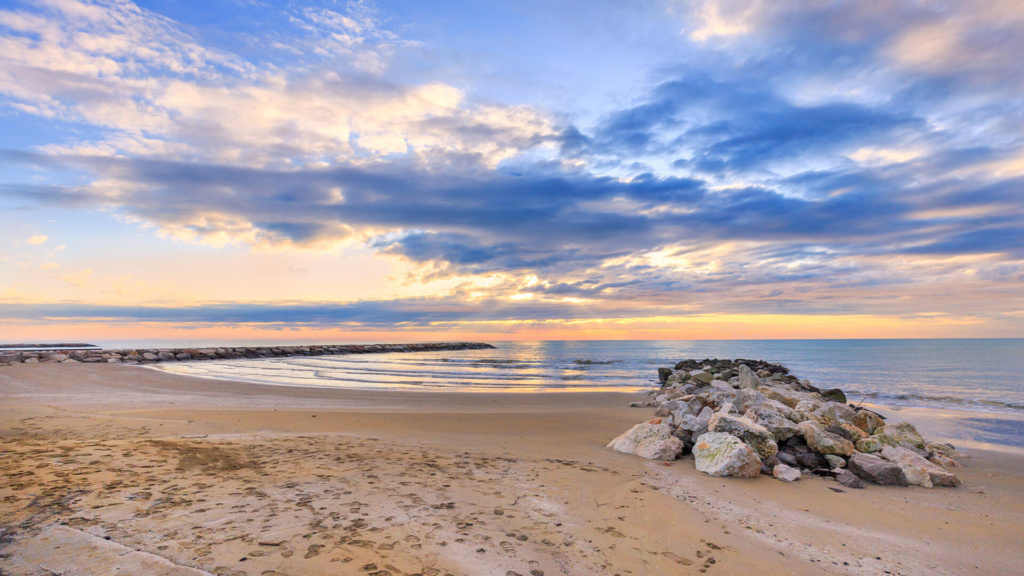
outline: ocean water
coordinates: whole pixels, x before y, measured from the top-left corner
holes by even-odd
[[[997,339],[921,340],[759,340],[737,341],[577,341],[499,342],[495,350],[481,350],[159,363],[152,368],[180,374],[278,385],[451,392],[549,392],[612,391],[637,392],[658,388],[657,369],[687,358],[737,358],[762,359],[787,366],[793,375],[809,379],[820,388],[843,388],[850,402],[865,403],[896,418],[913,422],[930,439],[953,442],[956,446],[1024,452],[1024,339]]]
[[[157,369],[196,376],[283,385],[433,391],[535,392],[556,391],[640,391],[658,387],[657,368],[687,358],[741,358],[762,359],[787,366],[798,377],[807,378],[820,388],[842,387],[851,402],[863,401],[888,406],[1024,414],[1024,339],[921,340],[759,340],[737,341],[575,341],[499,342],[498,349],[412,353],[228,360],[156,364]]]

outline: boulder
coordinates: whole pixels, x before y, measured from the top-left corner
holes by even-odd
[[[659,420],[652,421],[638,424],[625,433],[611,441],[607,446],[619,452],[634,454],[641,457],[654,460],[674,460],[682,452],[684,445],[680,439],[673,436],[673,428]]]
[[[774,439],[774,435],[766,428],[758,424],[751,419],[743,416],[737,416],[719,411],[711,417],[708,424],[709,432],[724,432],[739,438],[749,446],[754,449],[760,459],[765,459],[775,456],[778,452],[778,447]]]
[[[801,476],[801,471],[785,464],[777,464],[772,470],[772,474],[775,478],[785,482],[793,482],[799,480]]]
[[[897,465],[874,455],[864,454],[854,454],[849,460],[847,469],[858,477],[866,481],[881,485],[904,486],[908,485],[907,479],[902,469]]]
[[[856,441],[855,446],[858,451],[864,453],[874,453],[882,451],[882,445],[875,437],[868,437]]]
[[[928,443],[925,450],[951,458],[969,458],[968,454],[958,451],[953,445],[946,443]]]
[[[847,487],[857,489],[862,489],[866,487],[864,481],[859,478],[848,470],[842,470],[836,474],[835,479],[841,484]]]
[[[697,470],[713,476],[723,477],[728,476],[755,478],[760,474],[761,462],[754,450],[738,438],[727,433],[715,432],[709,432],[698,437],[693,448]]]
[[[856,415],[855,411],[844,404],[829,401],[813,411],[814,415],[820,418],[826,418],[836,423],[852,422]]]
[[[665,383],[667,385],[672,385],[682,383],[686,381],[689,377],[689,373],[684,371],[676,371],[667,376]]]
[[[809,451],[807,452],[797,452],[795,455],[796,464],[805,469],[812,470],[822,468],[827,468],[828,464],[822,455]]]
[[[846,395],[842,390],[837,388],[825,390],[820,393],[825,399],[840,403],[845,405],[847,401]]]
[[[667,368],[661,367],[663,368],[658,368],[658,376],[661,383],[665,384],[669,377],[673,372],[672,368]]]
[[[777,387],[765,386],[761,386],[756,390],[768,398],[780,402],[790,408],[795,409],[800,401],[803,399],[801,394],[793,391],[783,390]]]
[[[885,425],[884,420],[877,414],[869,410],[862,409],[856,412],[852,422],[856,426],[865,432],[869,435],[874,433],[879,428]]]
[[[933,463],[941,466],[950,467],[963,467],[958,462],[947,456],[943,454],[937,453],[932,453],[928,460]]]
[[[907,422],[886,423],[881,429],[876,431],[876,434],[885,434],[890,436],[895,439],[899,446],[916,448],[922,450],[926,450],[926,444],[924,440],[913,425]]]
[[[817,423],[813,421],[806,421],[796,425],[810,448],[816,452],[823,454],[830,454],[848,457],[854,453],[855,449],[854,444],[850,441],[840,436],[830,433],[825,430]]]
[[[738,370],[738,375],[739,379],[738,384],[740,389],[756,389],[764,385],[763,381],[758,377],[756,373],[745,364],[740,364]]]
[[[770,431],[778,443],[786,440],[799,432],[798,428],[793,422],[774,411],[766,408],[755,407],[746,411],[745,416],[753,420]]]
[[[959,478],[954,474],[940,468],[911,450],[903,447],[895,448],[886,445],[882,450],[881,454],[883,458],[899,466],[906,477],[908,483],[930,488],[934,486],[956,486],[960,484]]]
[[[689,379],[695,382],[698,382],[702,384],[710,384],[714,379],[713,375],[707,372],[700,371],[700,372],[691,373]]]
[[[839,456],[828,454],[824,456],[828,464],[831,469],[842,468],[846,468],[846,460]]]
[[[722,380],[713,380],[710,382],[710,386],[723,391],[731,392],[735,389],[729,383]]]
[[[738,413],[744,413],[750,409],[756,407],[763,406],[769,401],[766,397],[755,389],[738,389],[735,394],[734,404]]]

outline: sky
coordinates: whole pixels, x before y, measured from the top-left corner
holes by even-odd
[[[1024,0],[899,1],[721,0],[442,2],[0,0],[0,341],[401,341],[406,340],[1024,337]]]

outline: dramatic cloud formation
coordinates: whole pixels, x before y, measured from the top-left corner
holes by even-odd
[[[715,314],[949,319],[943,331],[921,335],[1022,335],[1024,320],[1024,104],[1024,4],[1013,0],[960,3],[668,2],[650,30],[673,57],[651,66],[647,81],[600,110],[555,108],[481,95],[464,53],[398,33],[403,14],[367,4],[294,6],[275,14],[274,27],[237,33],[238,44],[211,40],[198,28],[123,2],[53,0],[0,11],[0,105],[12,130],[38,122],[47,127],[38,137],[24,136],[0,154],[0,206],[44,215],[69,210],[130,222],[155,238],[246,252],[368,253],[395,265],[394,297],[326,302],[300,293],[288,301],[134,301],[129,306],[113,299],[165,279],[130,281],[80,255],[71,272],[50,276],[84,292],[34,299],[26,271],[59,267],[55,254],[12,253],[0,289],[0,316],[12,323],[111,320],[177,323],[270,323],[354,329],[478,323],[506,326],[522,322],[626,320]],[[557,92],[558,79],[537,77],[530,86],[540,95]],[[34,230],[17,232],[39,249],[48,237]],[[568,61],[564,65],[585,70],[600,63]]]

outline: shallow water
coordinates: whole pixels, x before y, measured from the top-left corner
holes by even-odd
[[[157,364],[158,369],[190,375],[284,385],[409,390],[513,392],[564,391],[638,391],[657,386],[657,369],[685,358],[754,358],[784,364],[796,375],[824,388],[842,387],[851,402],[863,401],[893,407],[913,407],[1024,414],[1024,339],[995,339],[987,340],[808,340],[712,341],[589,341],[501,342],[496,349],[415,353],[230,360]]]

